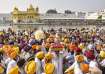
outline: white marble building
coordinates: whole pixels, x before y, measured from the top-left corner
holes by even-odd
[[[94,12],[96,13],[92,12],[94,13],[86,12],[88,13],[82,12],[73,12],[70,14],[61,13],[51,14],[46,14],[48,13],[44,14],[40,14],[40,21],[41,25],[35,23],[30,24],[32,23],[25,23],[27,22],[23,23],[16,23],[14,24],[10,18],[11,15],[9,14],[0,14],[0,19],[2,23],[0,23],[0,25],[5,26],[9,26],[9,27],[14,25],[18,25],[18,26],[23,24],[26,25],[30,25],[28,24],[32,25],[34,24],[35,27],[42,28],[49,28],[47,29],[51,28],[55,28],[57,29],[61,27],[64,28],[81,28],[86,27],[90,28],[88,27],[92,27],[96,26],[101,27],[105,26],[105,11],[100,11],[102,12]],[[102,21],[98,20],[97,19],[99,15],[102,15],[102,19],[104,19]]]

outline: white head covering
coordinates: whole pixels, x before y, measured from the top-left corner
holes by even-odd
[[[11,60],[9,64],[10,65],[13,67],[17,66],[17,65],[16,61],[12,60]]]
[[[11,60],[8,64],[6,74],[8,74],[11,69],[16,66],[17,66],[17,64],[15,60]]]
[[[91,49],[95,46],[93,44],[89,44],[87,47],[89,49]]]
[[[100,64],[101,66],[105,67],[105,59],[101,61]]]

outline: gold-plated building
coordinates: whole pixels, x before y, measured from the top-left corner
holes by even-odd
[[[23,22],[27,23],[31,23],[35,21],[39,20],[39,8],[38,7],[34,8],[31,4],[28,9],[27,7],[27,10],[25,11],[20,11],[16,6],[11,13],[11,19],[12,19],[14,23],[20,23],[18,22],[25,23]]]

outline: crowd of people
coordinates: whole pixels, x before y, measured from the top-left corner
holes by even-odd
[[[4,31],[0,31],[0,74],[105,74],[105,30],[103,29],[94,28],[92,29],[87,28],[77,29],[78,28],[72,29],[66,29],[61,28],[57,30],[54,30],[53,28],[49,30],[38,30],[38,29],[27,31],[29,30],[21,30],[15,31],[9,28],[7,31],[3,30]]]

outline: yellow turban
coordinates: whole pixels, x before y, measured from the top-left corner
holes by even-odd
[[[19,69],[17,65],[16,67],[12,68],[9,72],[8,74],[19,74]]]
[[[0,48],[0,52],[4,51],[2,50],[4,49]]]
[[[0,74],[3,74],[4,70],[0,65]]]
[[[84,44],[81,43],[79,46],[80,49],[84,49],[85,45],[84,47]]]
[[[54,74],[55,67],[54,64],[50,63],[46,63],[48,64],[45,64],[44,70],[46,74]]]
[[[12,48],[15,52],[16,50],[17,55],[19,52],[19,47],[15,46],[14,46]]]
[[[105,51],[100,51],[100,54],[99,55],[103,58],[105,58]]]
[[[25,67],[25,72],[28,74],[34,74],[36,71],[36,63],[33,61],[31,61],[27,63]]]
[[[36,56],[38,59],[43,59],[44,57],[44,53],[45,52],[41,51],[37,53]]]
[[[64,41],[64,43],[69,43],[69,39],[67,38],[65,38]]]
[[[50,53],[48,53],[45,55],[45,59],[51,60],[53,57],[54,56]]]
[[[5,34],[1,31],[0,34],[1,35]]]
[[[14,57],[15,59],[17,55],[18,55],[16,51],[11,52],[10,54],[8,54],[10,58],[14,59]]]

